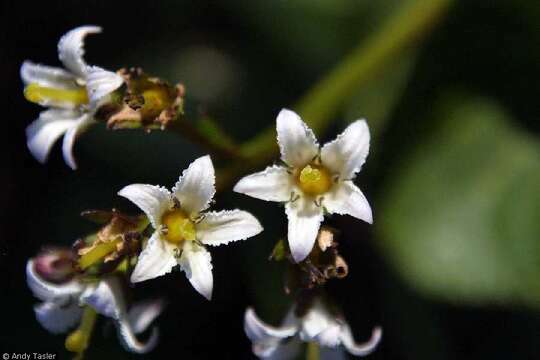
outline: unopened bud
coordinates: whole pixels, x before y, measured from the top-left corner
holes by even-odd
[[[35,270],[40,277],[49,282],[60,284],[70,280],[73,276],[75,272],[74,263],[74,254],[69,249],[56,248],[52,248],[46,250],[35,257],[34,262]]]

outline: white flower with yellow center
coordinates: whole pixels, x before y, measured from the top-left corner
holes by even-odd
[[[213,283],[211,256],[204,245],[216,246],[238,240],[243,240],[256,235],[264,230],[257,219],[248,212],[236,209],[217,212],[204,212],[209,206],[215,193],[215,177],[213,163],[208,155],[197,159],[185,170],[171,192],[162,187],[142,184],[133,184],[122,189],[119,194],[136,204],[148,217],[155,230],[141,254],[131,277],[131,282],[138,282],[154,278],[166,274],[179,264],[194,288],[207,299],[211,299]]]
[[[369,203],[363,194],[352,181],[363,165],[368,154],[370,138],[368,126],[364,120],[357,120],[350,125],[333,141],[320,148],[312,130],[292,111],[283,108],[277,118],[277,137],[282,160],[287,166],[270,166],[263,171],[246,176],[235,185],[234,191],[267,201],[285,202],[285,210],[288,217],[288,240],[292,255],[296,262],[302,261],[312,250],[324,213],[347,214],[372,224],[372,213]]]
[[[297,316],[291,309],[280,327],[275,327],[267,324],[259,319],[251,307],[246,311],[244,319],[244,327],[246,334],[251,341],[253,353],[261,359],[280,360],[295,359],[301,350],[301,342],[313,342],[320,346],[320,360],[328,360],[345,359],[343,348],[355,356],[366,356],[375,350],[382,337],[382,330],[379,326],[374,328],[370,339],[362,344],[357,344],[354,339],[349,325],[341,318],[333,315],[328,311],[320,300],[317,299],[304,316]]]
[[[163,309],[163,302],[159,301],[146,302],[133,305],[128,311],[119,279],[114,276],[108,276],[97,282],[82,281],[76,277],[60,283],[56,283],[45,279],[37,270],[35,260],[27,261],[26,272],[27,284],[35,296],[43,302],[34,307],[37,320],[48,331],[55,334],[67,332],[77,326],[79,327],[66,338],[66,348],[71,351],[80,353],[86,349],[96,318],[96,313],[110,318],[115,321],[121,343],[127,350],[136,353],[145,353],[153,349],[159,340],[158,328],[154,327],[148,340],[144,343],[140,342],[135,335],[144,332]]]
[[[45,162],[53,145],[60,136],[65,134],[62,148],[65,161],[73,169],[77,168],[73,153],[73,147],[76,137],[89,126],[95,122],[93,115],[100,105],[107,101],[110,94],[123,84],[123,78],[115,73],[107,71],[95,66],[88,66],[83,58],[84,53],[83,42],[86,35],[101,32],[101,28],[96,26],[83,26],[74,29],[63,35],[58,44],[59,59],[66,69],[37,64],[27,61],[22,64],[20,71],[21,78],[25,86],[24,93],[27,100],[50,108],[40,113],[39,118],[29,125],[26,130],[28,148],[34,157],[41,163]]]

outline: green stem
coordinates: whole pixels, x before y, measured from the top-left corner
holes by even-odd
[[[320,348],[317,342],[308,342],[306,352],[306,360],[319,360],[320,358]]]
[[[65,343],[66,350],[76,353],[75,359],[82,360],[85,352],[89,344],[96,320],[97,314],[95,310],[89,306],[85,306],[83,312],[81,322],[78,328],[67,336]]]
[[[237,150],[233,143],[227,140],[222,142],[221,140],[230,138],[221,138],[218,134],[208,135],[209,131],[206,129],[209,125],[207,119],[198,126],[180,117],[180,118],[172,122],[167,126],[167,130],[173,132],[177,133],[182,136],[199,145],[212,155],[220,158],[233,159],[243,158],[242,154]],[[218,127],[214,127],[213,130],[220,131]]]
[[[419,0],[411,4],[403,5],[381,28],[362,43],[333,70],[319,81],[293,108],[298,111],[309,126],[317,133],[324,132],[335,114],[354,92],[358,88],[369,81],[371,77],[382,71],[400,52],[413,45],[424,37],[429,31],[442,17],[452,0],[433,0],[429,1]],[[249,161],[240,162],[220,174],[221,178],[220,188],[228,187],[237,177],[250,170],[271,161],[279,153],[276,141],[275,127],[272,125],[253,139],[240,146],[240,154]]]

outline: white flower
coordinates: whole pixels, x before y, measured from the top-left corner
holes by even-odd
[[[144,332],[163,309],[163,302],[155,301],[136,304],[127,311],[127,309],[118,277],[112,276],[106,277],[98,282],[84,282],[76,278],[60,284],[50,282],[44,279],[36,270],[34,260],[28,260],[26,268],[27,284],[35,296],[43,302],[34,307],[37,320],[45,329],[54,334],[66,332],[79,324],[83,315],[83,307],[87,305],[94,309],[97,313],[113,319],[116,324],[119,337],[126,350],[136,353],[145,353],[153,349],[157,343],[159,335],[158,330],[155,326],[148,340],[142,344],[134,335]]]
[[[270,326],[259,319],[251,307],[245,312],[244,327],[246,334],[251,341],[254,354],[261,359],[278,360],[295,359],[301,349],[301,342],[316,342],[320,347],[320,360],[328,360],[345,359],[343,352],[343,347],[351,354],[357,356],[365,356],[371,353],[376,348],[382,337],[382,329],[378,327],[374,328],[371,337],[366,343],[360,344],[355,343],[350,327],[345,321],[330,314],[318,298],[304,316],[298,318],[292,309],[288,314],[280,327]]]
[[[215,192],[215,182],[214,167],[208,155],[197,159],[185,170],[171,192],[162,187],[140,184],[129,185],[121,190],[118,194],[130,200],[146,213],[155,230],[141,254],[131,277],[131,282],[139,282],[166,274],[179,264],[194,288],[207,299],[211,298],[213,283],[211,257],[204,245],[215,246],[249,238],[261,232],[263,228],[255,217],[246,211],[237,210],[228,210],[217,212],[203,212],[209,207]]]
[[[277,116],[277,137],[282,160],[287,166],[270,166],[263,171],[246,176],[235,185],[234,191],[267,201],[286,202],[285,209],[288,219],[288,240],[292,255],[296,262],[303,261],[312,249],[325,211],[329,213],[347,214],[372,224],[372,213],[369,203],[363,194],[352,181],[363,165],[368,154],[370,137],[368,126],[364,120],[358,120],[349,125],[346,130],[333,141],[325,144],[321,149],[312,131],[295,112],[284,109]]]
[[[84,51],[83,42],[86,35],[101,32],[101,28],[96,26],[83,26],[74,29],[65,34],[58,43],[58,51],[60,60],[66,69],[37,64],[27,61],[23,63],[19,72],[25,87],[25,96],[28,100],[50,108],[40,113],[39,118],[29,125],[26,130],[28,148],[34,157],[41,163],[45,162],[53,145],[60,136],[65,134],[63,142],[63,153],[65,161],[72,169],[76,168],[73,152],[73,145],[76,137],[89,126],[95,122],[93,115],[100,105],[108,99],[108,95],[120,87],[123,83],[122,77],[116,74],[94,66],[88,66],[83,59]]]

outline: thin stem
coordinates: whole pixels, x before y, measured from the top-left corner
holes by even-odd
[[[386,24],[362,43],[347,57],[313,87],[293,108],[298,111],[309,126],[317,133],[325,131],[334,115],[354,92],[358,88],[369,81],[371,77],[382,71],[400,52],[420,41],[442,17],[452,0],[435,0],[429,1],[419,0],[411,4],[406,4],[387,20]],[[241,161],[220,174],[221,179],[220,188],[228,187],[239,176],[253,168],[269,162],[276,157],[278,151],[274,126],[270,126],[253,139],[241,145],[240,152],[248,161]]]
[[[203,128],[196,126],[182,117],[181,117],[171,122],[167,127],[167,131],[175,132],[184,137],[197,144],[209,152],[211,155],[222,158],[235,159],[242,158],[242,154],[237,150],[232,143],[219,141],[207,135]],[[208,126],[205,122],[203,126]]]
[[[83,312],[81,322],[78,328],[67,336],[65,343],[66,350],[76,353],[75,359],[81,360],[82,359],[90,341],[93,330],[96,322],[97,314],[95,310],[89,306],[85,306]]]
[[[307,343],[306,356],[306,360],[319,360],[320,358],[320,348],[318,343],[314,342],[309,342]]]

